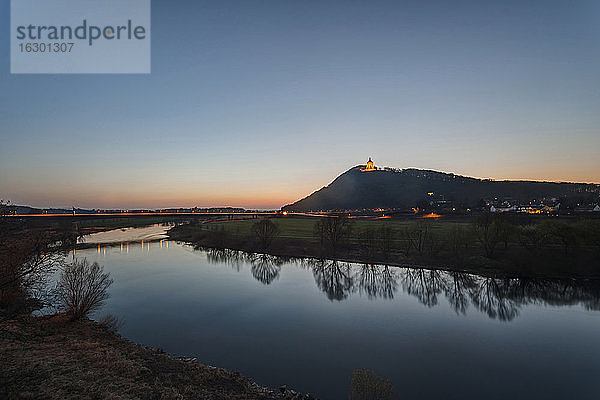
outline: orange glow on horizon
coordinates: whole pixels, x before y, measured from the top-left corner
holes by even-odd
[[[176,215],[219,215],[254,215],[258,212],[192,212],[172,212],[151,211],[147,212],[134,212],[112,213],[102,213],[98,212],[94,213],[56,213],[50,214],[46,213],[38,214],[9,214],[8,217],[61,217],[65,216],[69,217],[76,216],[96,216],[100,215],[105,216],[154,216],[159,215],[163,216]],[[277,212],[266,211],[257,213],[267,215],[275,215]]]

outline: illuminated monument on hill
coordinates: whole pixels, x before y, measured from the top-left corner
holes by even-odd
[[[366,165],[366,167],[361,169],[362,172],[375,171],[379,168],[375,167],[373,162],[370,157],[369,157],[368,161]]]

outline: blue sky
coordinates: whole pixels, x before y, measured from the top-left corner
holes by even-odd
[[[427,168],[480,177],[600,182],[600,4],[596,1],[410,2],[246,1],[240,2],[152,1],[152,73],[148,75],[11,75],[9,69],[9,0],[0,0],[0,58],[0,197],[17,203],[39,206],[140,207],[232,205],[251,207],[277,207],[296,200],[329,183],[335,176],[371,156],[379,166]]]

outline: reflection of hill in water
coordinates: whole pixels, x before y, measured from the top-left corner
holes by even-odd
[[[210,261],[229,264],[239,271],[242,263],[249,263],[253,277],[264,284],[269,284],[278,278],[282,266],[286,263],[294,263],[312,271],[316,284],[326,295],[329,300],[341,301],[356,293],[371,299],[392,299],[400,287],[405,293],[415,297],[423,304],[429,307],[437,306],[441,297],[445,298],[457,314],[466,314],[470,307],[486,314],[491,318],[509,321],[518,317],[521,308],[531,304],[557,306],[581,305],[588,310],[600,310],[600,280],[510,278],[498,278],[486,277],[460,272],[392,267],[367,264],[361,265],[329,260],[306,259],[294,260],[262,254],[251,254],[229,249],[220,250],[210,249],[206,252]]]

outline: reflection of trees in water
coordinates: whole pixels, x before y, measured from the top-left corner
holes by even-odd
[[[509,296],[511,280],[504,280],[492,278],[486,278],[460,272],[448,272],[436,270],[410,269],[404,269],[402,276],[402,283],[404,291],[408,294],[414,296],[423,304],[431,308],[438,304],[438,297],[443,293],[450,305],[457,314],[465,314],[471,304],[477,309],[485,313],[491,318],[497,318],[503,320],[511,320],[517,316],[521,302],[514,298]]]
[[[423,304],[429,307],[435,307],[439,301],[439,296],[443,295],[457,314],[466,314],[470,305],[494,319],[509,321],[517,317],[521,308],[530,304],[560,306],[571,305],[581,305],[588,310],[600,311],[600,280],[587,279],[560,279],[502,278],[486,277],[460,272],[390,267],[369,264],[359,265],[329,260],[304,259],[296,260],[263,254],[250,254],[235,250],[225,249],[206,249],[209,261],[229,264],[238,271],[244,262],[250,262],[252,277],[265,284],[270,284],[278,277],[283,264],[297,261],[300,267],[312,270],[317,285],[326,295],[328,299],[342,301],[358,290],[359,295],[365,294],[369,299],[381,298],[393,299],[400,283],[405,293],[415,297]]]
[[[431,308],[438,304],[440,295],[444,296],[456,314],[466,314],[470,305],[494,319],[509,321],[517,317],[522,307],[531,304],[562,306],[582,304],[587,310],[600,310],[600,281],[594,280],[508,278],[484,277],[464,272],[401,268],[365,264],[360,266],[325,260],[303,260],[301,266],[312,269],[318,287],[326,293],[329,299],[343,300],[356,290],[361,295],[366,294],[369,299],[380,298],[392,299],[398,288],[399,280],[405,293],[415,297],[423,304]]]
[[[486,314],[491,318],[509,321],[517,317],[522,307],[532,304],[560,306],[582,304],[586,309],[595,310],[600,310],[600,282],[596,280],[505,278],[484,277],[460,272],[433,271],[406,269],[402,275],[402,282],[405,292],[416,297],[423,304],[431,307],[437,304],[437,297],[442,291],[456,313],[466,314],[469,305],[473,305],[476,309]]]
[[[491,318],[495,319],[497,318],[504,321],[509,321],[518,316],[521,303],[518,299],[509,295],[510,293],[511,279],[506,279],[486,278],[478,279],[477,284],[471,292],[471,300],[474,306],[479,310],[485,313]]]
[[[229,265],[237,271],[240,272],[241,263],[245,260],[246,256],[243,252],[237,250],[227,249],[223,249],[209,248],[205,249],[208,260],[214,263],[224,263]]]
[[[293,263],[292,259],[265,254],[247,253],[239,250],[207,248],[202,250],[206,251],[208,260],[215,263],[223,263],[229,265],[239,272],[243,263],[249,263],[251,267],[251,272],[254,278],[265,284],[271,284],[279,275],[282,265],[286,263]]]
[[[477,284],[475,276],[459,272],[449,272],[445,274],[443,290],[449,303],[457,314],[466,314],[466,312],[470,303],[470,299],[469,295],[475,288]]]
[[[329,260],[314,260],[312,267],[314,277],[317,285],[327,296],[329,300],[342,300],[347,298],[350,293],[354,291],[354,280],[350,265],[347,263]]]
[[[372,264],[363,264],[358,270],[356,274],[356,280],[360,294],[366,293],[369,299],[378,298],[392,299],[393,298],[398,286],[398,277],[396,271],[391,269],[389,266],[380,266]]]
[[[574,305],[581,304],[588,310],[600,310],[600,281],[592,279],[582,279],[578,280],[570,279],[514,279],[511,287],[511,291],[510,295],[520,299],[524,303],[530,303],[557,306]]]
[[[398,287],[398,276],[397,271],[390,267],[386,265],[383,269],[380,274],[380,281],[379,292],[381,297],[386,298],[392,299]]]
[[[432,307],[438,304],[438,296],[442,291],[442,272],[437,270],[411,269],[404,269],[402,275],[402,284],[405,292],[416,297],[423,304],[429,307]]]
[[[327,296],[331,300],[341,300],[345,299],[352,293],[358,290],[361,295],[364,293],[371,299],[376,298],[381,298],[392,299],[398,287],[398,276],[397,269],[393,267],[368,264],[358,266],[343,262],[328,260],[324,260],[309,259],[303,261],[301,265],[305,268],[311,269],[317,285]]]
[[[361,296],[364,291],[370,299],[378,296],[378,269],[376,265],[372,264],[364,264],[360,269],[358,276],[359,294],[360,292]]]
[[[248,256],[248,260],[251,264],[251,272],[254,278],[267,285],[273,282],[279,275],[281,267],[286,261],[285,259],[267,254],[252,254]]]

